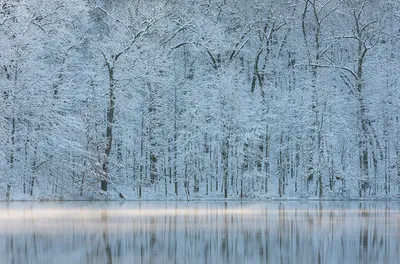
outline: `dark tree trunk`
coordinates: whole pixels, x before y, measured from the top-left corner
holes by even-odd
[[[109,176],[109,158],[112,146],[113,132],[114,113],[115,109],[114,80],[114,66],[107,61],[106,64],[108,69],[109,79],[109,98],[107,110],[107,121],[106,136],[106,140],[105,155],[102,167],[103,171],[103,177],[101,181],[101,191],[107,192],[108,188]]]

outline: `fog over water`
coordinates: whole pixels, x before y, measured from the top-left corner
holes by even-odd
[[[396,263],[400,255],[400,205],[394,202],[360,202],[124,202],[60,202],[38,203],[25,202],[0,204],[0,250],[1,262],[8,263]]]

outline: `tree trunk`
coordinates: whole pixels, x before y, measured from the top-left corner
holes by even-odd
[[[107,121],[106,136],[106,140],[105,155],[102,167],[103,171],[103,177],[101,181],[101,191],[107,192],[108,188],[109,176],[109,158],[112,146],[113,133],[114,113],[115,109],[114,80],[114,66],[107,61],[106,64],[108,69],[109,79],[109,97],[107,111]]]
[[[10,173],[13,173],[14,163],[14,159],[15,159],[14,155],[15,143],[15,119],[13,116],[12,120],[11,139],[11,145],[10,162],[9,166],[10,170]],[[11,179],[13,176],[14,175],[9,175],[7,182],[6,196],[6,200],[8,200],[10,199],[11,191]]]
[[[221,156],[222,160],[223,178],[224,198],[227,198],[228,196],[228,188],[229,170],[229,142],[227,138],[226,137],[223,141],[222,148]]]

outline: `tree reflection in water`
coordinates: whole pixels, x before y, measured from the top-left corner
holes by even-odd
[[[0,255],[5,263],[396,263],[400,255],[400,212],[398,203],[382,202],[205,202],[138,202],[116,203],[85,203],[14,203],[0,205]]]

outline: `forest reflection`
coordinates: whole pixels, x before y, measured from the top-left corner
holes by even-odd
[[[396,263],[400,255],[400,214],[398,203],[384,202],[214,202],[147,202],[73,203],[0,203],[0,255],[5,263]]]

